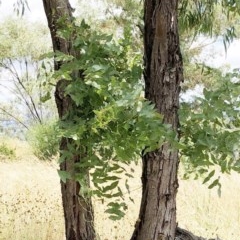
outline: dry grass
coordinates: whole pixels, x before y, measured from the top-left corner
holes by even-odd
[[[14,161],[19,160],[26,160],[29,158],[33,159],[34,158],[36,159],[32,152],[32,150],[28,143],[24,141],[19,141],[21,140],[15,139],[13,140],[12,138],[4,137],[0,137],[0,145],[5,145],[11,149],[13,150],[16,155]],[[10,159],[4,159],[3,156],[0,156],[0,160],[3,161],[8,160]]]
[[[218,196],[217,189],[208,190],[207,186],[198,181],[181,181],[177,201],[178,199],[178,219],[180,226],[186,229],[194,231],[197,235],[201,235],[209,238],[219,236],[220,239],[227,240],[240,240],[240,184],[239,186],[240,179],[240,175],[236,173],[232,173],[231,175],[226,175],[221,177],[222,185],[221,197]]]
[[[63,221],[60,194],[60,189],[58,177],[54,167],[48,164],[44,164],[35,160],[27,160],[29,161],[8,162],[0,162],[0,177],[1,181],[0,190],[0,240],[5,240],[9,239],[20,240],[24,239],[29,240],[42,240],[63,239]]]
[[[18,151],[16,156],[22,161],[0,162],[0,240],[6,240],[10,239],[19,240],[64,240],[64,227],[61,200],[59,178],[56,171],[57,165],[37,161],[26,146],[14,144]],[[180,181],[180,185],[178,197],[178,218],[179,226],[183,227],[192,231],[199,235],[210,237],[218,235],[224,240],[240,240],[240,176],[235,173],[230,176],[225,176],[222,191],[222,198],[218,197],[215,190],[209,191],[207,187],[196,181]],[[129,201],[129,209],[126,216],[123,220],[116,222],[111,222],[104,213],[105,205],[97,200],[94,201],[95,211],[96,228],[99,234],[101,240],[126,240],[130,238],[138,212],[141,194],[140,185],[140,167],[136,167],[136,178],[131,183],[132,192],[131,197],[135,200],[135,204]]]

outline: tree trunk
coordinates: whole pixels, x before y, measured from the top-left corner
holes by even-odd
[[[66,184],[61,180],[61,187],[65,221],[66,240],[95,240],[95,234],[93,222],[94,220],[91,199],[86,199],[79,195],[79,192],[81,187],[79,183],[73,180],[67,179]],[[66,23],[73,21],[72,13],[72,9],[68,1],[69,0],[43,0],[43,3],[51,35],[53,47],[53,51],[60,51],[66,54],[70,54],[75,55],[71,45],[71,40],[67,41],[58,37],[57,32],[59,29],[59,25],[58,20],[63,17]],[[56,86],[55,97],[60,120],[64,116],[71,110],[75,108],[73,101],[71,100],[69,96],[65,96],[64,91],[65,87],[70,83],[60,79]],[[79,156],[75,156],[71,159],[68,159],[60,164],[60,170],[69,172],[70,173],[74,171],[74,163],[81,160]],[[71,142],[71,139],[62,138],[60,145],[60,150],[68,150],[68,142]],[[55,70],[59,70],[62,62],[55,62]],[[88,177],[88,173],[86,173],[86,177]]]
[[[177,20],[177,10],[178,0],[145,0],[144,5],[144,20],[145,24],[144,33],[144,55],[145,67],[144,71],[145,87],[145,97],[154,103],[157,109],[164,117],[164,123],[171,125],[173,130],[177,132],[179,123],[178,114],[179,102],[180,84],[183,80],[182,65],[182,60],[179,43]],[[177,173],[179,159],[177,150],[171,148],[170,144],[164,144],[161,148],[153,152],[146,154],[143,158],[143,165],[142,182],[143,186],[142,193],[142,199],[139,217],[131,240],[172,240],[175,238],[176,226],[176,195],[178,186]]]

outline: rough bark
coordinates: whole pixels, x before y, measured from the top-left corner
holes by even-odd
[[[186,230],[182,229],[178,227],[176,231],[176,235],[175,240],[207,240],[206,238],[196,236],[190,232]],[[211,240],[221,240],[220,238],[216,237],[217,238],[212,239],[214,238],[208,239]]]
[[[81,197],[79,193],[81,187],[79,183],[73,180],[68,179],[65,183],[61,181],[62,200],[63,204],[65,221],[66,240],[91,240],[95,239],[95,234],[93,222],[94,220],[91,200]],[[71,45],[71,39],[67,41],[58,37],[57,32],[59,27],[58,20],[63,17],[66,22],[72,22],[72,9],[68,1],[69,0],[43,0],[43,3],[51,35],[53,47],[53,51],[60,51],[66,54],[70,54],[75,55]],[[55,95],[56,104],[58,109],[59,117],[61,119],[71,110],[75,107],[73,102],[69,96],[65,96],[64,89],[68,83],[68,82],[61,80],[56,84]],[[81,160],[81,156],[75,156],[71,159],[68,159],[60,164],[60,170],[72,173],[74,170],[74,163]],[[68,143],[70,139],[62,138],[60,145],[60,150],[68,150]],[[61,62],[55,62],[55,70],[59,69],[61,65]],[[87,172],[85,176],[89,176]]]
[[[177,0],[145,0],[144,5],[144,20],[145,24],[144,33],[144,55],[145,67],[144,71],[145,87],[145,97],[154,103],[157,109],[164,117],[164,123],[170,124],[173,130],[177,132],[179,122],[178,116],[180,84],[183,80],[182,67],[182,59],[180,50],[177,23]],[[177,173],[179,159],[177,150],[171,148],[170,144],[165,144],[159,149],[144,156],[142,160],[143,164],[142,185],[143,183],[142,198],[139,217],[131,240],[172,240],[175,238],[176,226],[176,195],[178,186]]]
[[[190,232],[180,228],[177,228],[176,232],[176,236],[175,240],[207,240],[203,238],[202,237],[198,237],[194,235]]]

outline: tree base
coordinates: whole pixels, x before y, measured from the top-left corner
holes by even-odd
[[[177,227],[175,240],[207,240],[206,238],[204,238],[196,236],[190,232],[186,230],[182,229],[178,227]],[[210,239],[209,240],[221,240],[221,239],[217,237],[218,238]]]

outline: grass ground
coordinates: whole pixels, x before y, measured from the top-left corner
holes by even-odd
[[[10,146],[16,150],[16,160],[5,160],[1,158],[0,165],[0,240],[64,240],[64,228],[59,179],[57,172],[57,164],[40,162],[32,155],[30,149],[26,146],[19,142],[13,142]],[[178,204],[177,209],[179,226],[192,231],[196,234],[204,236],[209,238],[217,235],[224,240],[240,240],[240,175],[234,174],[223,178],[222,196],[219,198],[215,190],[209,191],[206,186],[197,181],[180,181],[180,186],[177,200]],[[129,208],[126,216],[123,220],[116,222],[110,221],[104,213],[104,204],[95,199],[94,203],[95,207],[95,212],[96,228],[99,234],[101,240],[126,240],[130,238],[138,212],[141,194],[140,173],[140,166],[136,167],[136,178],[131,181],[131,197],[135,200],[135,204],[129,201]]]

